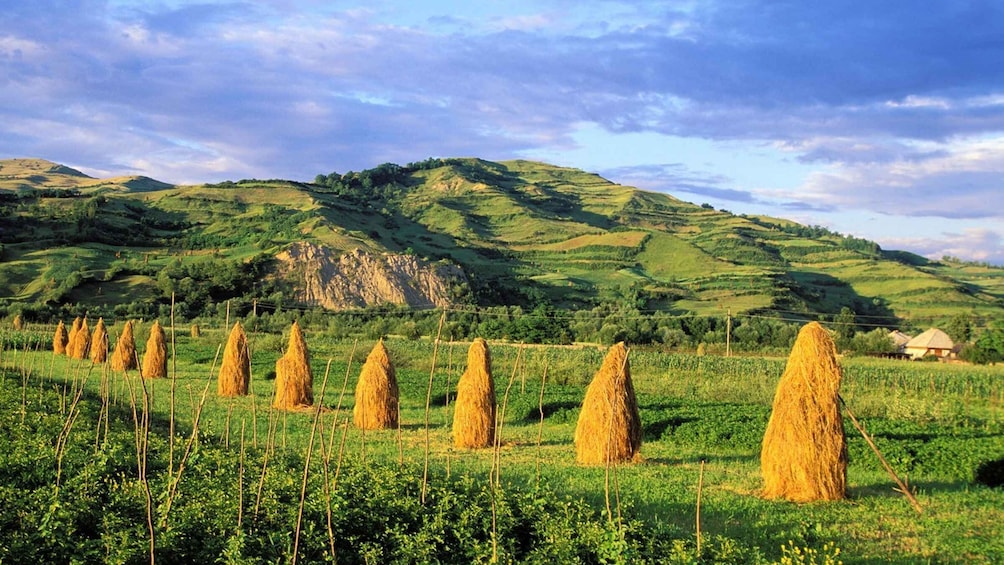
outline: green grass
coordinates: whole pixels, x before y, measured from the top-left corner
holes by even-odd
[[[704,464],[701,517],[706,546],[722,553],[731,542],[746,558],[718,556],[720,561],[755,562],[754,555],[777,561],[785,543],[818,549],[835,542],[845,563],[998,562],[1004,558],[1004,492],[973,484],[973,471],[979,463],[1004,456],[1004,369],[845,358],[844,399],[873,434],[878,447],[916,490],[925,514],[915,515],[857,432],[847,423],[850,457],[848,501],[801,505],[759,499],[758,452],[774,388],[786,361],[781,358],[731,358],[668,354],[637,349],[631,352],[631,371],[639,397],[644,434],[643,462],[616,468],[617,492],[623,514],[683,541],[693,557],[694,511],[702,460]],[[506,408],[500,474],[511,489],[532,491],[539,480],[559,496],[582,500],[599,513],[605,506],[605,470],[575,466],[572,439],[582,394],[605,352],[594,348],[529,348],[492,344],[493,367],[499,401]],[[342,454],[356,466],[403,466],[405,481],[420,482],[428,437],[430,472],[434,479],[484,481],[491,468],[491,453],[454,450],[450,441],[450,399],[465,358],[467,344],[444,344],[439,348],[426,432],[426,396],[432,364],[431,342],[390,340],[387,345],[397,369],[402,395],[401,452],[396,431],[362,433],[348,427]],[[265,443],[269,418],[270,374],[283,343],[282,336],[252,333],[254,397],[232,400],[214,398],[212,385],[199,430],[204,444],[218,446],[234,463],[242,425],[248,445]],[[335,341],[307,329],[306,336],[312,353],[316,399],[320,399],[324,371],[330,362],[322,415],[326,441],[342,439],[338,422],[347,418],[360,365],[373,343]],[[186,439],[202,388],[214,378],[212,364],[225,335],[222,328],[203,327],[203,337],[189,338],[186,329],[177,335],[176,419],[179,443]],[[19,392],[24,381],[27,401],[89,375],[87,389],[96,397],[100,371],[52,354],[7,350],[1,362],[7,369],[6,383]],[[300,454],[309,440],[310,412],[281,415],[275,443]],[[171,380],[149,382],[158,421],[168,420]],[[122,407],[129,397],[125,380],[112,376],[111,399]],[[545,369],[544,426],[539,428],[541,378]],[[193,475],[182,491],[204,483]],[[147,327],[136,331],[141,350]],[[19,368],[29,368],[27,381],[17,377]]]

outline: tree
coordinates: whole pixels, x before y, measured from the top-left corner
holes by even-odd
[[[833,322],[835,331],[837,335],[837,345],[840,350],[848,347],[856,332],[856,317],[855,313],[851,308],[844,306],[834,318]]]
[[[968,343],[972,337],[972,324],[971,315],[964,313],[960,313],[951,318],[945,326],[944,330],[952,339],[956,343]]]
[[[1004,321],[998,321],[980,335],[972,346],[964,349],[963,354],[964,359],[974,363],[984,364],[1004,361]]]

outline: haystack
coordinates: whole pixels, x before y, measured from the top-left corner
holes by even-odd
[[[145,378],[163,378],[167,377],[167,350],[165,333],[159,322],[155,320],[150,330],[150,334],[146,343],[146,347],[143,359],[143,368],[142,373]]]
[[[88,357],[91,341],[91,334],[85,317],[82,321],[76,332],[71,332],[71,337],[68,343],[67,349],[67,353],[71,358],[82,360]]]
[[[67,342],[66,353],[69,357],[71,355],[71,351],[70,347],[74,342],[76,335],[79,331],[81,327],[82,323],[82,318],[76,317],[73,322],[71,327],[68,333]]]
[[[53,353],[62,355],[66,353],[66,349],[68,342],[68,334],[65,325],[62,320],[60,320],[54,333],[53,342]]]
[[[197,338],[201,337],[201,332],[200,328],[198,324],[193,324],[190,329],[190,336],[193,338]]]
[[[24,323],[23,318],[21,314],[16,314],[13,320],[13,330],[20,331],[24,329]]]
[[[630,374],[627,348],[622,341],[610,348],[601,366],[587,389],[575,432],[576,459],[579,463],[587,465],[601,465],[631,460],[638,454],[641,446],[641,423],[637,401]]]
[[[242,325],[237,320],[231,331],[225,347],[222,363],[218,379],[218,396],[247,396],[250,378],[250,356],[247,337]]]
[[[111,368],[116,371],[125,371],[138,368],[133,328],[132,321],[126,321],[122,332],[118,339],[110,361]]]
[[[298,323],[294,321],[291,328],[289,341],[286,353],[276,361],[276,370],[275,393],[273,407],[280,409],[294,409],[300,407],[313,405],[312,376],[310,366],[309,352],[302,332]]]
[[[846,493],[847,449],[838,396],[842,373],[837,361],[834,343],[827,331],[819,323],[811,322],[800,330],[777,388],[770,417],[763,440],[761,454],[761,470],[764,481],[763,497],[782,498],[797,502],[842,499]]]
[[[102,318],[99,318],[91,338],[90,354],[90,358],[93,363],[105,363],[107,359],[108,347],[108,337],[107,330]]]
[[[394,368],[390,360],[382,339],[373,348],[363,365],[355,391],[355,404],[353,414],[354,423],[356,427],[367,430],[396,428],[398,424],[398,411],[399,391]]]
[[[469,348],[466,368],[457,384],[457,393],[454,411],[453,430],[454,446],[464,448],[484,448],[492,445],[495,437],[496,413],[496,399],[493,379],[491,372],[491,357],[486,341],[477,337]]]

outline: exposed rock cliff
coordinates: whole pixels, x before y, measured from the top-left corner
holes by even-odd
[[[468,281],[462,270],[454,264],[431,263],[410,255],[374,254],[357,249],[341,255],[331,249],[309,242],[297,242],[276,256],[279,262],[279,274],[293,285],[297,301],[334,310],[389,304],[425,307],[448,306],[451,302],[451,287]]]

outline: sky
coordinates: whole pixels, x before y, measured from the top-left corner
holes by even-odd
[[[5,0],[0,11],[0,158],[37,157],[68,165],[94,176],[144,175],[175,184],[258,178],[312,180],[318,173],[357,171],[388,162],[404,164],[432,157],[478,157],[494,161],[521,158],[583,169],[617,182],[742,214],[765,214],[876,241],[885,249],[908,250],[937,260],[945,255],[1004,266],[1004,3],[993,0],[690,1],[578,0],[282,0],[221,2],[108,0]]]

